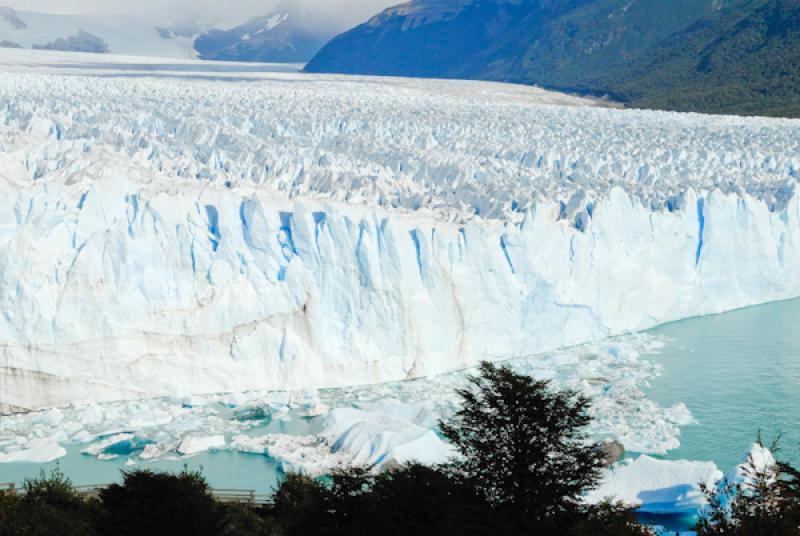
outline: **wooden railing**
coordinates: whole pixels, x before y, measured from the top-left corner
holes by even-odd
[[[256,506],[272,505],[272,496],[268,494],[258,494],[255,490],[219,488],[210,490],[211,494],[217,501],[225,503],[238,503]],[[91,484],[85,485],[75,486],[76,492],[85,497],[98,497],[101,491],[109,487],[109,484]],[[14,483],[0,483],[0,492],[7,492],[14,493],[17,489]]]
[[[211,492],[215,499],[221,502],[232,503],[240,503],[254,505],[267,505],[272,504],[272,496],[268,494],[258,494],[253,490],[231,489],[212,489]]]

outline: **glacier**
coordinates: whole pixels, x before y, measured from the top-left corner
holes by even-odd
[[[641,330],[683,318],[800,296],[800,205],[795,191],[800,167],[800,121],[612,109],[596,101],[496,83],[311,75],[293,72],[264,72],[264,67],[175,61],[171,66],[123,57],[3,50],[0,59],[0,271],[0,410],[10,412],[92,402],[212,393],[332,387],[419,378],[471,367],[479,361],[527,356]]]

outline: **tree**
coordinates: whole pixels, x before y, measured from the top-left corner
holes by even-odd
[[[224,523],[223,536],[270,536],[279,534],[271,520],[266,516],[263,508],[255,508],[251,505],[244,503],[233,502],[219,505],[224,511]]]
[[[116,536],[136,536],[146,534],[150,536],[217,536],[224,533],[226,524],[225,511],[212,497],[207,483],[201,474],[185,470],[176,475],[145,470],[123,472],[123,483],[112,485],[100,493],[102,512],[98,520],[98,531],[102,534],[112,534]]]
[[[597,505],[591,505],[587,506],[576,514],[572,530],[566,533],[576,536],[654,536],[653,532],[639,523],[635,510],[621,503],[604,502]]]
[[[597,484],[601,473],[601,464],[598,446],[587,441],[586,426],[590,423],[588,399],[571,391],[552,391],[549,382],[514,373],[510,368],[481,363],[480,374],[470,379],[470,388],[458,390],[462,405],[450,421],[440,423],[441,432],[454,444],[461,456],[454,468],[475,491],[496,509],[512,509],[519,518],[540,526],[545,522],[558,525],[558,519],[574,515],[581,507],[581,494]]]
[[[735,480],[725,479],[714,487],[701,486],[708,504],[696,527],[698,536],[800,536],[800,471],[786,463],[770,461],[772,457],[757,461],[751,452],[747,461],[742,467],[741,473]],[[777,442],[769,449],[777,452]],[[759,437],[758,445],[763,448]]]
[[[444,468],[437,468],[411,463],[361,480],[363,485],[358,485],[359,476],[345,486],[352,491],[347,495],[337,491],[333,497],[348,495],[356,498],[347,500],[350,522],[346,531],[338,533],[356,536],[369,536],[374,534],[403,536],[411,534],[426,534],[432,536],[460,536],[494,534],[514,534],[513,525],[499,513],[495,512],[468,487],[461,484],[457,478]],[[333,510],[338,510],[337,502],[332,502]]]
[[[70,480],[57,467],[48,474],[41,470],[39,477],[24,481],[22,496],[4,495],[0,501],[0,535],[53,536],[89,536],[92,532],[91,523],[92,505],[83,500],[75,490]]]
[[[320,482],[306,476],[298,474],[288,474],[273,495],[274,503],[272,514],[287,536],[302,535],[312,536],[326,533],[324,527],[327,523],[327,511],[325,502],[326,490]]]
[[[412,464],[376,474],[359,467],[337,471],[324,483],[300,475],[289,475],[276,492],[274,512],[279,523],[287,536],[312,536],[321,535],[354,536],[425,534],[431,536],[461,536],[495,534],[514,535],[513,526],[465,486],[444,469]]]

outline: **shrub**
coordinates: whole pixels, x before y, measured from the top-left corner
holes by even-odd
[[[25,481],[22,496],[4,494],[0,502],[0,535],[53,536],[89,536],[92,532],[91,525],[92,505],[82,500],[69,479],[57,467],[48,474],[41,470],[39,477]]]
[[[757,462],[751,453],[742,468],[742,473],[739,478],[733,481],[726,479],[714,487],[701,486],[709,504],[696,526],[697,536],[800,536],[800,472],[789,464],[780,462],[769,463]],[[777,443],[770,449],[777,452]],[[758,443],[761,447],[760,437]]]
[[[102,512],[98,520],[99,533],[119,536],[137,536],[141,535],[156,536],[215,536],[225,533],[225,511],[214,499],[204,478],[199,473],[184,471],[176,475],[142,470],[123,472],[123,483],[112,485],[100,493]]]

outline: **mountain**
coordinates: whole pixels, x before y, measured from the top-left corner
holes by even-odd
[[[100,38],[83,30],[79,30],[77,34],[66,39],[59,38],[49,43],[42,45],[33,45],[33,49],[80,52],[99,53],[108,53],[109,49],[107,43]]]
[[[196,58],[216,60],[306,63],[341,27],[341,22],[328,20],[322,13],[316,13],[301,2],[283,2],[269,15],[257,17],[228,29],[220,23],[199,18],[165,23],[152,18],[131,16],[59,15],[16,11],[7,7],[0,7],[0,48],[25,48],[178,58]]]
[[[212,30],[199,36],[193,45],[200,58],[213,60],[275,62],[305,63],[319,50],[332,35],[329,25],[323,23],[309,10],[303,9],[288,2],[283,2],[272,14],[254,18],[243,24],[228,30]]]
[[[609,95],[632,106],[713,112],[800,116],[800,0],[565,0],[416,0],[387,10],[332,41],[321,50],[305,68],[311,72],[325,72],[488,79],[537,84],[557,89]]]
[[[195,56],[192,37],[165,33],[164,28],[159,28],[157,22],[151,18],[139,16],[81,15],[61,15],[19,11],[6,7],[0,7],[0,47],[13,47],[84,52],[111,52],[119,54],[179,58],[191,58]]]

